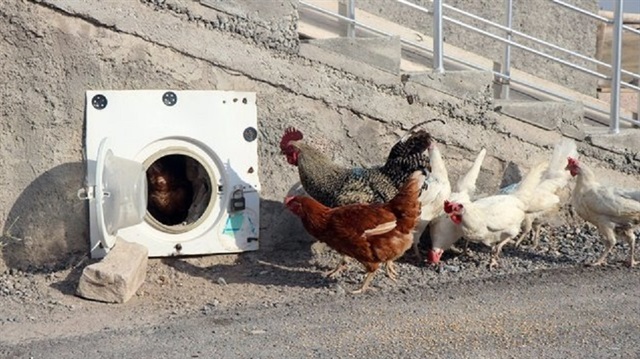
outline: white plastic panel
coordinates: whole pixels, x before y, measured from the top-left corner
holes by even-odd
[[[255,92],[207,91],[126,90],[122,91],[86,91],[86,129],[87,184],[94,184],[96,179],[96,164],[98,148],[102,139],[108,136],[113,153],[122,158],[149,165],[148,160],[160,151],[176,149],[199,161],[203,166],[211,170],[215,179],[213,185],[219,187],[214,207],[197,227],[183,233],[167,233],[152,226],[146,221],[118,231],[118,236],[130,241],[145,245],[152,257],[186,254],[227,253],[258,249],[259,225],[255,225],[255,234],[246,223],[259,222],[259,193],[260,189],[257,147],[257,113]],[[229,217],[229,204],[232,188],[242,187],[246,201],[246,209],[242,212],[243,226],[224,229]],[[97,210],[91,206],[90,213],[92,257],[102,257],[109,251],[97,245],[100,236],[96,218]],[[230,221],[237,224],[239,219],[234,216]]]
[[[147,204],[147,184],[144,166],[140,163],[115,156],[110,146],[109,138],[104,138],[99,147],[96,165],[96,178],[93,202],[96,214],[96,222],[99,232],[99,240],[105,249],[110,249],[114,246],[118,230],[138,224],[143,221]]]

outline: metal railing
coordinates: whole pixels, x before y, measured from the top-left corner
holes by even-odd
[[[432,69],[437,72],[444,72],[444,59],[470,68],[490,71],[501,80],[504,90],[503,96],[508,99],[511,82],[563,100],[572,100],[565,95],[543,87],[543,86],[512,78],[511,71],[511,48],[513,47],[558,63],[594,77],[611,82],[611,101],[608,113],[585,102],[585,106],[594,112],[609,116],[610,133],[619,133],[620,120],[640,126],[640,118],[635,120],[620,115],[620,88],[625,87],[638,92],[640,108],[640,87],[621,80],[623,74],[637,80],[640,86],[640,75],[621,69],[622,33],[623,29],[640,36],[640,31],[624,25],[622,21],[622,4],[624,0],[615,0],[614,19],[611,20],[560,0],[549,0],[550,2],[590,18],[613,25],[612,62],[609,64],[518,31],[512,28],[513,10],[513,0],[505,0],[507,17],[506,26],[491,21],[444,3],[443,0],[430,0],[434,6],[429,9],[405,0],[395,0],[395,2],[405,5],[415,10],[433,16],[433,50],[412,41],[401,39],[403,45],[431,53],[433,57]],[[501,71],[484,68],[465,59],[448,56],[444,51],[442,25],[444,20],[496,41],[505,45]],[[355,12],[355,0],[346,0],[346,10],[343,16],[302,1],[299,3],[312,9],[345,21],[354,31],[347,31],[348,36],[355,37],[355,26],[388,37],[394,35],[356,21]],[[544,47],[552,49],[594,65],[603,67],[611,71],[611,75],[601,73],[576,63],[530,47],[515,41],[514,37],[522,38]],[[505,32],[506,36],[502,37],[459,20],[443,14],[443,9]]]

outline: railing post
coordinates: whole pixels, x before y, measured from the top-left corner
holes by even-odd
[[[620,109],[621,66],[622,36],[623,15],[622,11],[623,7],[623,0],[615,0],[613,25],[612,34],[612,47],[611,51],[612,55],[611,93],[610,112],[610,133],[615,134],[619,133]]]
[[[339,6],[338,11],[340,15],[344,16],[352,20],[355,20],[355,0],[339,0]],[[344,25],[342,35],[351,38],[355,37],[355,22],[348,22],[343,20]]]
[[[433,71],[439,73],[444,73],[443,56],[443,36],[442,31],[443,27],[442,25],[443,21],[442,16],[442,0],[434,0],[433,3]]]
[[[509,99],[510,95],[510,67],[511,49],[511,45],[507,43],[505,46],[505,53],[503,66],[502,73],[506,77],[502,78],[503,94],[503,99]],[[506,27],[509,29],[506,34],[506,39],[511,41],[512,37],[512,33],[511,31],[512,27],[513,11],[513,0],[506,0]]]

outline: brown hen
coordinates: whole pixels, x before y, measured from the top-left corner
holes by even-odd
[[[319,241],[323,242],[341,254],[355,259],[365,267],[367,274],[361,288],[353,293],[359,293],[367,290],[374,275],[381,263],[386,263],[387,274],[394,282],[397,273],[394,268],[393,261],[403,255],[407,249],[411,247],[413,240],[413,234],[420,212],[419,196],[425,177],[424,171],[415,171],[401,188],[399,192],[388,203],[370,204],[356,204],[333,208],[329,208],[310,197],[302,196],[288,197],[284,200],[287,208],[300,217],[306,230]]]
[[[193,196],[193,188],[186,176],[186,164],[184,160],[181,156],[165,156],[151,165],[147,171],[148,185],[148,211],[155,219],[164,224],[171,226],[180,224],[186,220]]]

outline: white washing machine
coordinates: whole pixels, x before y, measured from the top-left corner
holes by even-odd
[[[117,237],[146,246],[150,257],[220,253],[234,253],[258,249],[259,227],[259,200],[260,184],[258,174],[256,95],[248,92],[139,90],[135,91],[86,91],[86,152],[87,168],[86,187],[79,190],[79,197],[90,201],[90,231],[91,257],[103,258],[114,245]]]

